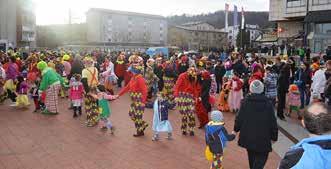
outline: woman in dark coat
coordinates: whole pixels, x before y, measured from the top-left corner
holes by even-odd
[[[271,141],[277,141],[278,137],[278,131],[277,122],[274,113],[274,107],[268,98],[263,94],[264,86],[262,82],[258,80],[254,80],[250,86],[250,94],[246,96],[242,103],[238,114],[235,120],[234,131],[239,133],[240,131],[238,145],[246,149],[247,149],[249,161],[250,169],[263,169],[268,157],[268,153],[272,151],[272,145]]]
[[[295,74],[295,79],[294,83],[298,86],[300,93],[301,106],[299,107],[302,109],[306,106],[304,105],[308,105],[310,100],[309,93],[309,92],[311,81],[309,65],[308,63],[303,63],[300,65],[300,69],[297,70]]]
[[[277,117],[281,119],[281,120],[285,120],[284,112],[286,100],[286,94],[288,91],[288,90],[290,83],[290,65],[288,64],[286,64],[281,68],[277,84],[277,97],[278,101],[277,112]]]

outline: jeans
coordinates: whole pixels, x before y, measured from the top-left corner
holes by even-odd
[[[249,150],[247,150],[248,154],[249,162],[250,169],[263,169],[265,165],[268,158],[268,156],[269,152],[257,152]]]
[[[308,94],[308,90],[307,92],[306,87],[299,87],[300,95],[301,106],[299,107],[302,109],[306,106],[304,105],[309,105],[310,98]]]

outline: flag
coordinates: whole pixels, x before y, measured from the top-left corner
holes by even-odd
[[[242,6],[241,19],[241,29],[245,29],[245,23],[244,10]]]
[[[228,32],[228,18],[229,4],[226,3],[225,6],[225,31]]]
[[[236,45],[236,38],[234,36],[235,36],[234,32],[236,32],[238,27],[237,28],[238,22],[238,18],[237,20],[238,16],[238,12],[237,7],[238,6],[234,5],[233,20],[233,29],[232,33],[233,31],[233,35],[232,38],[233,36],[232,40],[233,41],[232,43],[235,47]]]
[[[233,20],[233,25],[234,27],[238,25],[238,18],[237,20],[238,16],[238,12],[237,7],[238,6],[234,5],[234,9]]]

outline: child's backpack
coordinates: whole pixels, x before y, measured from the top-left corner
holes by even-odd
[[[221,139],[219,135],[219,134],[221,131],[221,129],[219,129],[212,133],[213,134],[208,133],[208,139],[207,143],[211,152],[214,154],[219,154],[223,155],[223,144]]]
[[[216,126],[207,126],[206,129],[206,142],[210,150],[213,154],[218,154],[223,155],[224,148],[226,147],[227,139],[223,132],[224,126],[214,125]]]

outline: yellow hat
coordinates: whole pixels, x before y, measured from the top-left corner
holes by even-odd
[[[62,58],[64,62],[65,61],[69,61],[70,60],[70,56],[66,54],[62,56],[64,57]]]

